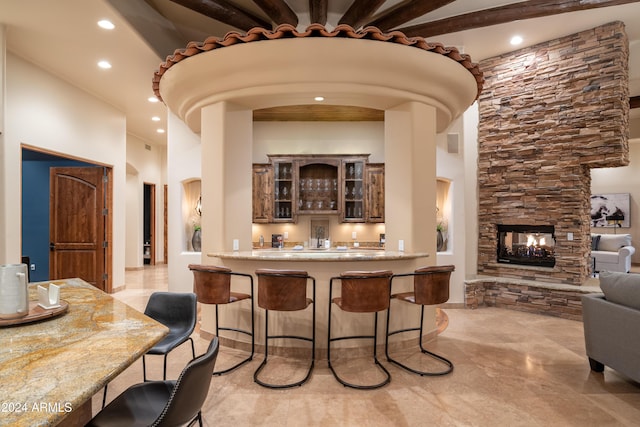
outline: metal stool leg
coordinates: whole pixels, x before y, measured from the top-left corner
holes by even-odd
[[[249,331],[243,330],[238,328],[224,327],[219,327],[218,306],[216,303],[215,308],[216,336],[219,336],[219,330],[228,331],[232,331],[240,333],[247,335],[251,337],[251,351],[248,357],[243,359],[237,363],[227,368],[212,372],[214,376],[219,376],[230,372],[236,369],[252,360],[254,355],[255,339],[254,337],[255,333],[254,324],[255,326],[254,317],[254,311],[253,296],[250,298],[251,302],[251,330]]]
[[[268,329],[269,310],[265,310],[265,355],[263,360],[254,373],[254,382],[264,387],[274,389],[281,389],[297,387],[307,382],[310,377],[314,367],[315,357],[315,294],[314,292],[313,314],[313,318],[312,322],[313,326],[312,338],[298,336],[284,335],[277,335],[269,336]],[[276,339],[279,338],[295,339],[300,340],[312,342],[312,349],[311,362],[305,377],[301,380],[292,383],[278,384],[268,383],[259,379],[259,374],[267,364],[268,356],[268,345],[269,339]]]
[[[420,327],[409,328],[390,332],[389,331],[390,307],[387,318],[385,352],[387,360],[403,369],[418,375],[425,376],[439,376],[448,374],[452,372],[454,368],[452,362],[444,357],[429,351],[424,348],[422,343],[424,311],[424,305],[421,305],[421,312]],[[410,331],[419,331],[419,335],[418,339],[421,352],[444,364],[446,367],[444,370],[432,372],[433,371],[423,371],[412,368],[392,358],[389,354],[389,336]]]
[[[376,355],[377,343],[377,333],[378,313],[374,311],[374,331],[373,335],[348,336],[332,338],[331,335],[331,324],[332,302],[332,283],[330,283],[329,299],[328,330],[328,346],[327,351],[328,365],[335,379],[344,386],[356,389],[376,389],[382,387],[390,382],[391,376],[387,369],[380,363]],[[374,384],[365,384],[365,385],[350,383],[339,376],[331,362],[331,343],[335,341],[344,340],[348,339],[373,339],[373,352],[374,364],[384,373],[385,377],[381,382]]]

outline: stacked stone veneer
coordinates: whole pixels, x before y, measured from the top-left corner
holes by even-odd
[[[533,281],[493,277],[494,278],[475,279],[465,281],[465,307],[474,309],[480,306],[496,307],[547,315],[580,321],[582,320],[582,310],[581,297],[585,294],[600,292],[599,286],[576,286],[564,284],[552,284]]]
[[[482,61],[480,65],[485,77],[484,89],[479,99],[479,149],[478,170],[479,192],[479,228],[478,273],[482,275],[580,285],[588,278],[590,245],[590,168],[623,166],[628,164],[628,43],[623,23],[615,22],[597,28]],[[556,238],[556,263],[554,268],[516,266],[497,263],[497,224],[554,225]],[[567,233],[573,233],[573,241],[568,240]]]

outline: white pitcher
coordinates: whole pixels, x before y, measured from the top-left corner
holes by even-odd
[[[27,275],[27,264],[8,264],[6,265],[0,265],[0,319],[10,319],[24,317],[29,313],[29,303]]]

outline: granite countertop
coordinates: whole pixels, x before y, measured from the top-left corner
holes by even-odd
[[[107,383],[123,371],[168,333],[168,329],[164,326],[80,279],[66,279],[47,282],[61,286],[60,298],[70,304],[67,313],[41,322],[0,328],[0,425],[23,425],[28,426],[55,425],[71,412],[81,407]],[[36,300],[36,284],[30,284],[30,300]]]
[[[285,249],[261,249],[261,250],[226,252],[216,252],[208,253],[207,256],[224,259],[261,261],[262,260],[293,261],[331,262],[340,261],[377,261],[400,260],[408,260],[430,256],[426,253],[418,253],[365,249],[349,249],[345,250],[329,249],[320,249],[316,250],[312,249],[299,250]]]

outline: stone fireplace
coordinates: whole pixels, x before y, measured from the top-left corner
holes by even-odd
[[[551,225],[544,226],[532,225],[505,225],[497,224],[497,230],[498,234],[497,239],[497,262],[514,265],[520,265],[551,268],[555,266],[555,240],[554,227]]]
[[[479,99],[478,162],[478,243],[478,274],[485,276],[574,285],[582,285],[589,278],[591,168],[624,166],[628,164],[628,117],[629,113],[628,72],[628,43],[623,22],[614,22],[593,29],[485,60],[480,63],[485,79],[484,89]],[[498,224],[516,227],[526,224],[530,226],[546,226],[553,223],[552,239],[546,241],[547,245],[553,243],[553,262],[521,264],[512,262],[511,255],[500,257],[500,232]],[[521,236],[517,236],[519,250],[525,251],[520,245]]]

